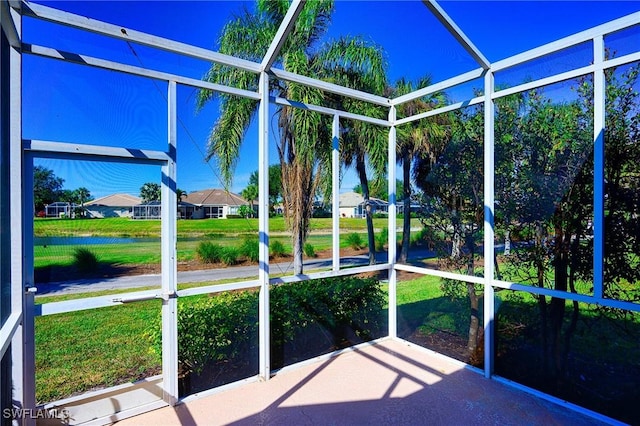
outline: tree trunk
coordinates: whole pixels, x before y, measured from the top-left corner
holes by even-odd
[[[547,320],[548,316],[546,297],[540,294],[537,298],[541,322],[541,343],[543,358],[542,367],[543,365],[543,374],[547,374],[549,370],[549,357],[548,334]],[[543,239],[544,237],[542,224],[538,223],[536,224],[535,243],[535,249],[540,251],[536,256],[537,287],[543,288],[545,279],[544,280],[545,269],[541,253],[543,249]]]
[[[375,239],[372,214],[370,202],[370,194],[366,172],[366,166],[364,162],[364,158],[359,157],[356,163],[356,167],[359,177],[365,205],[365,214],[367,231],[369,255],[369,264],[372,265],[376,263],[375,254]]]
[[[411,160],[409,155],[404,155],[402,160],[403,168],[403,231],[401,247],[399,254],[398,261],[405,263],[407,262],[409,250],[410,242],[411,218],[411,178],[410,180]]]
[[[508,256],[510,255],[511,243],[510,236],[510,232],[508,229],[505,232],[504,245],[504,256]]]
[[[470,323],[468,341],[468,349],[473,358],[477,358],[478,348],[478,334],[480,325],[479,318],[479,298],[476,292],[475,285],[472,283],[468,283],[467,288],[470,304]],[[466,237],[466,244],[469,255],[467,263],[467,275],[474,276],[474,267],[475,245],[473,239],[473,234],[471,231]]]
[[[293,236],[293,262],[294,275],[301,275],[303,272],[303,244],[304,244],[302,236],[299,234]]]
[[[561,375],[562,365],[562,328],[566,304],[564,299],[552,297],[549,306],[549,319],[551,351],[553,359],[553,368],[552,373],[557,385]],[[562,228],[561,219],[562,212],[559,206],[555,211],[554,220],[555,226],[553,262],[555,283],[554,289],[567,292],[568,286],[567,268],[568,266],[564,238],[564,233]]]
[[[467,288],[470,304],[470,322],[469,331],[468,342],[467,346],[470,354],[473,355],[477,351],[478,347],[479,314],[479,299],[475,290],[475,285],[471,283],[467,283]]]

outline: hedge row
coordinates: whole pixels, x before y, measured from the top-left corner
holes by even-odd
[[[384,327],[384,295],[377,280],[352,277],[339,277],[284,284],[272,287],[270,294],[271,347],[272,351],[272,368],[278,368],[284,361],[279,355],[298,338],[321,330],[326,339],[325,346],[330,350],[379,337]],[[178,353],[181,372],[201,373],[206,367],[217,362],[244,359],[255,353],[258,340],[258,290],[217,293],[209,296],[180,300],[178,312]],[[161,352],[160,318],[150,326],[148,334],[155,352]]]

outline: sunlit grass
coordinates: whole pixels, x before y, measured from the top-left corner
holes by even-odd
[[[160,357],[150,351],[150,345],[144,336],[149,323],[156,317],[161,305],[159,301],[149,301],[134,304],[73,312],[36,318],[35,329],[36,361],[36,398],[39,403],[54,401],[79,393],[102,387],[107,387],[159,374],[161,363]]]
[[[34,223],[34,233],[35,237],[52,236],[103,236],[126,237],[160,237],[161,220],[135,220],[127,218],[83,219],[61,219],[35,218]],[[181,220],[177,221],[177,232],[179,237],[194,237],[224,234],[258,234],[258,219],[242,219],[221,219]],[[359,218],[340,218],[340,232],[366,231],[366,220]],[[332,232],[332,218],[313,218],[310,223],[310,231]],[[274,233],[286,233],[285,220],[281,217],[269,218],[269,232]],[[388,227],[388,219],[376,218],[374,222],[374,229],[382,229]],[[416,219],[412,219],[412,226],[418,226],[420,222]],[[396,219],[396,226],[402,226],[402,219]]]

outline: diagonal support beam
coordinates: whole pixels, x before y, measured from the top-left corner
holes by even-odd
[[[304,5],[304,0],[294,0],[290,6],[287,12],[262,61],[261,66],[262,70],[266,71],[270,70],[285,42],[288,35],[293,28],[297,19],[301,12]]]
[[[5,0],[0,0],[0,19],[2,30],[5,34],[11,46],[17,49],[19,49],[21,45],[20,37],[16,28],[14,20],[11,14],[9,3]]]
[[[490,68],[490,63],[479,50],[447,14],[435,0],[423,0],[423,2],[435,16],[464,48],[478,63],[482,68],[486,70]]]

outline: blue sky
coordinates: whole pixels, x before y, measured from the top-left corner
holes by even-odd
[[[166,84],[120,74],[66,64],[46,59],[25,56],[23,71],[23,133],[26,138],[161,150],[166,149]],[[334,38],[344,35],[360,35],[380,44],[387,52],[390,82],[402,77],[416,79],[428,73],[435,82],[478,67],[419,1],[342,1],[338,0],[327,37]],[[442,1],[442,7],[490,61],[495,61],[640,10],[639,1],[535,1]],[[68,2],[40,2],[49,6],[141,31],[206,48],[216,48],[216,40],[225,21],[244,7],[252,8],[253,2],[217,1],[143,1],[72,1]],[[25,19],[23,33],[25,41],[126,63],[201,78],[210,64],[138,46],[133,50],[124,42]],[[194,88],[178,87],[178,188],[189,191],[221,186],[214,165],[203,161],[207,135],[217,115],[218,107],[213,103],[196,115],[194,103]],[[86,186],[96,198],[116,191],[137,194],[142,183],[159,180],[159,171],[156,167],[125,166],[103,163],[37,160],[65,180],[65,189]],[[239,192],[245,187],[249,176],[257,167],[254,124],[241,151],[232,191]],[[554,61],[535,65],[516,76],[504,75],[505,82],[512,78],[517,80],[546,67],[551,69],[567,65]],[[589,59],[590,52],[588,48],[574,50],[565,61],[577,63]],[[341,190],[350,190],[357,182],[352,173],[346,173]],[[640,40],[637,31],[633,37],[616,41],[620,46]],[[465,96],[474,87],[469,84],[465,92],[450,92],[451,97]],[[278,161],[272,154],[271,163]]]

